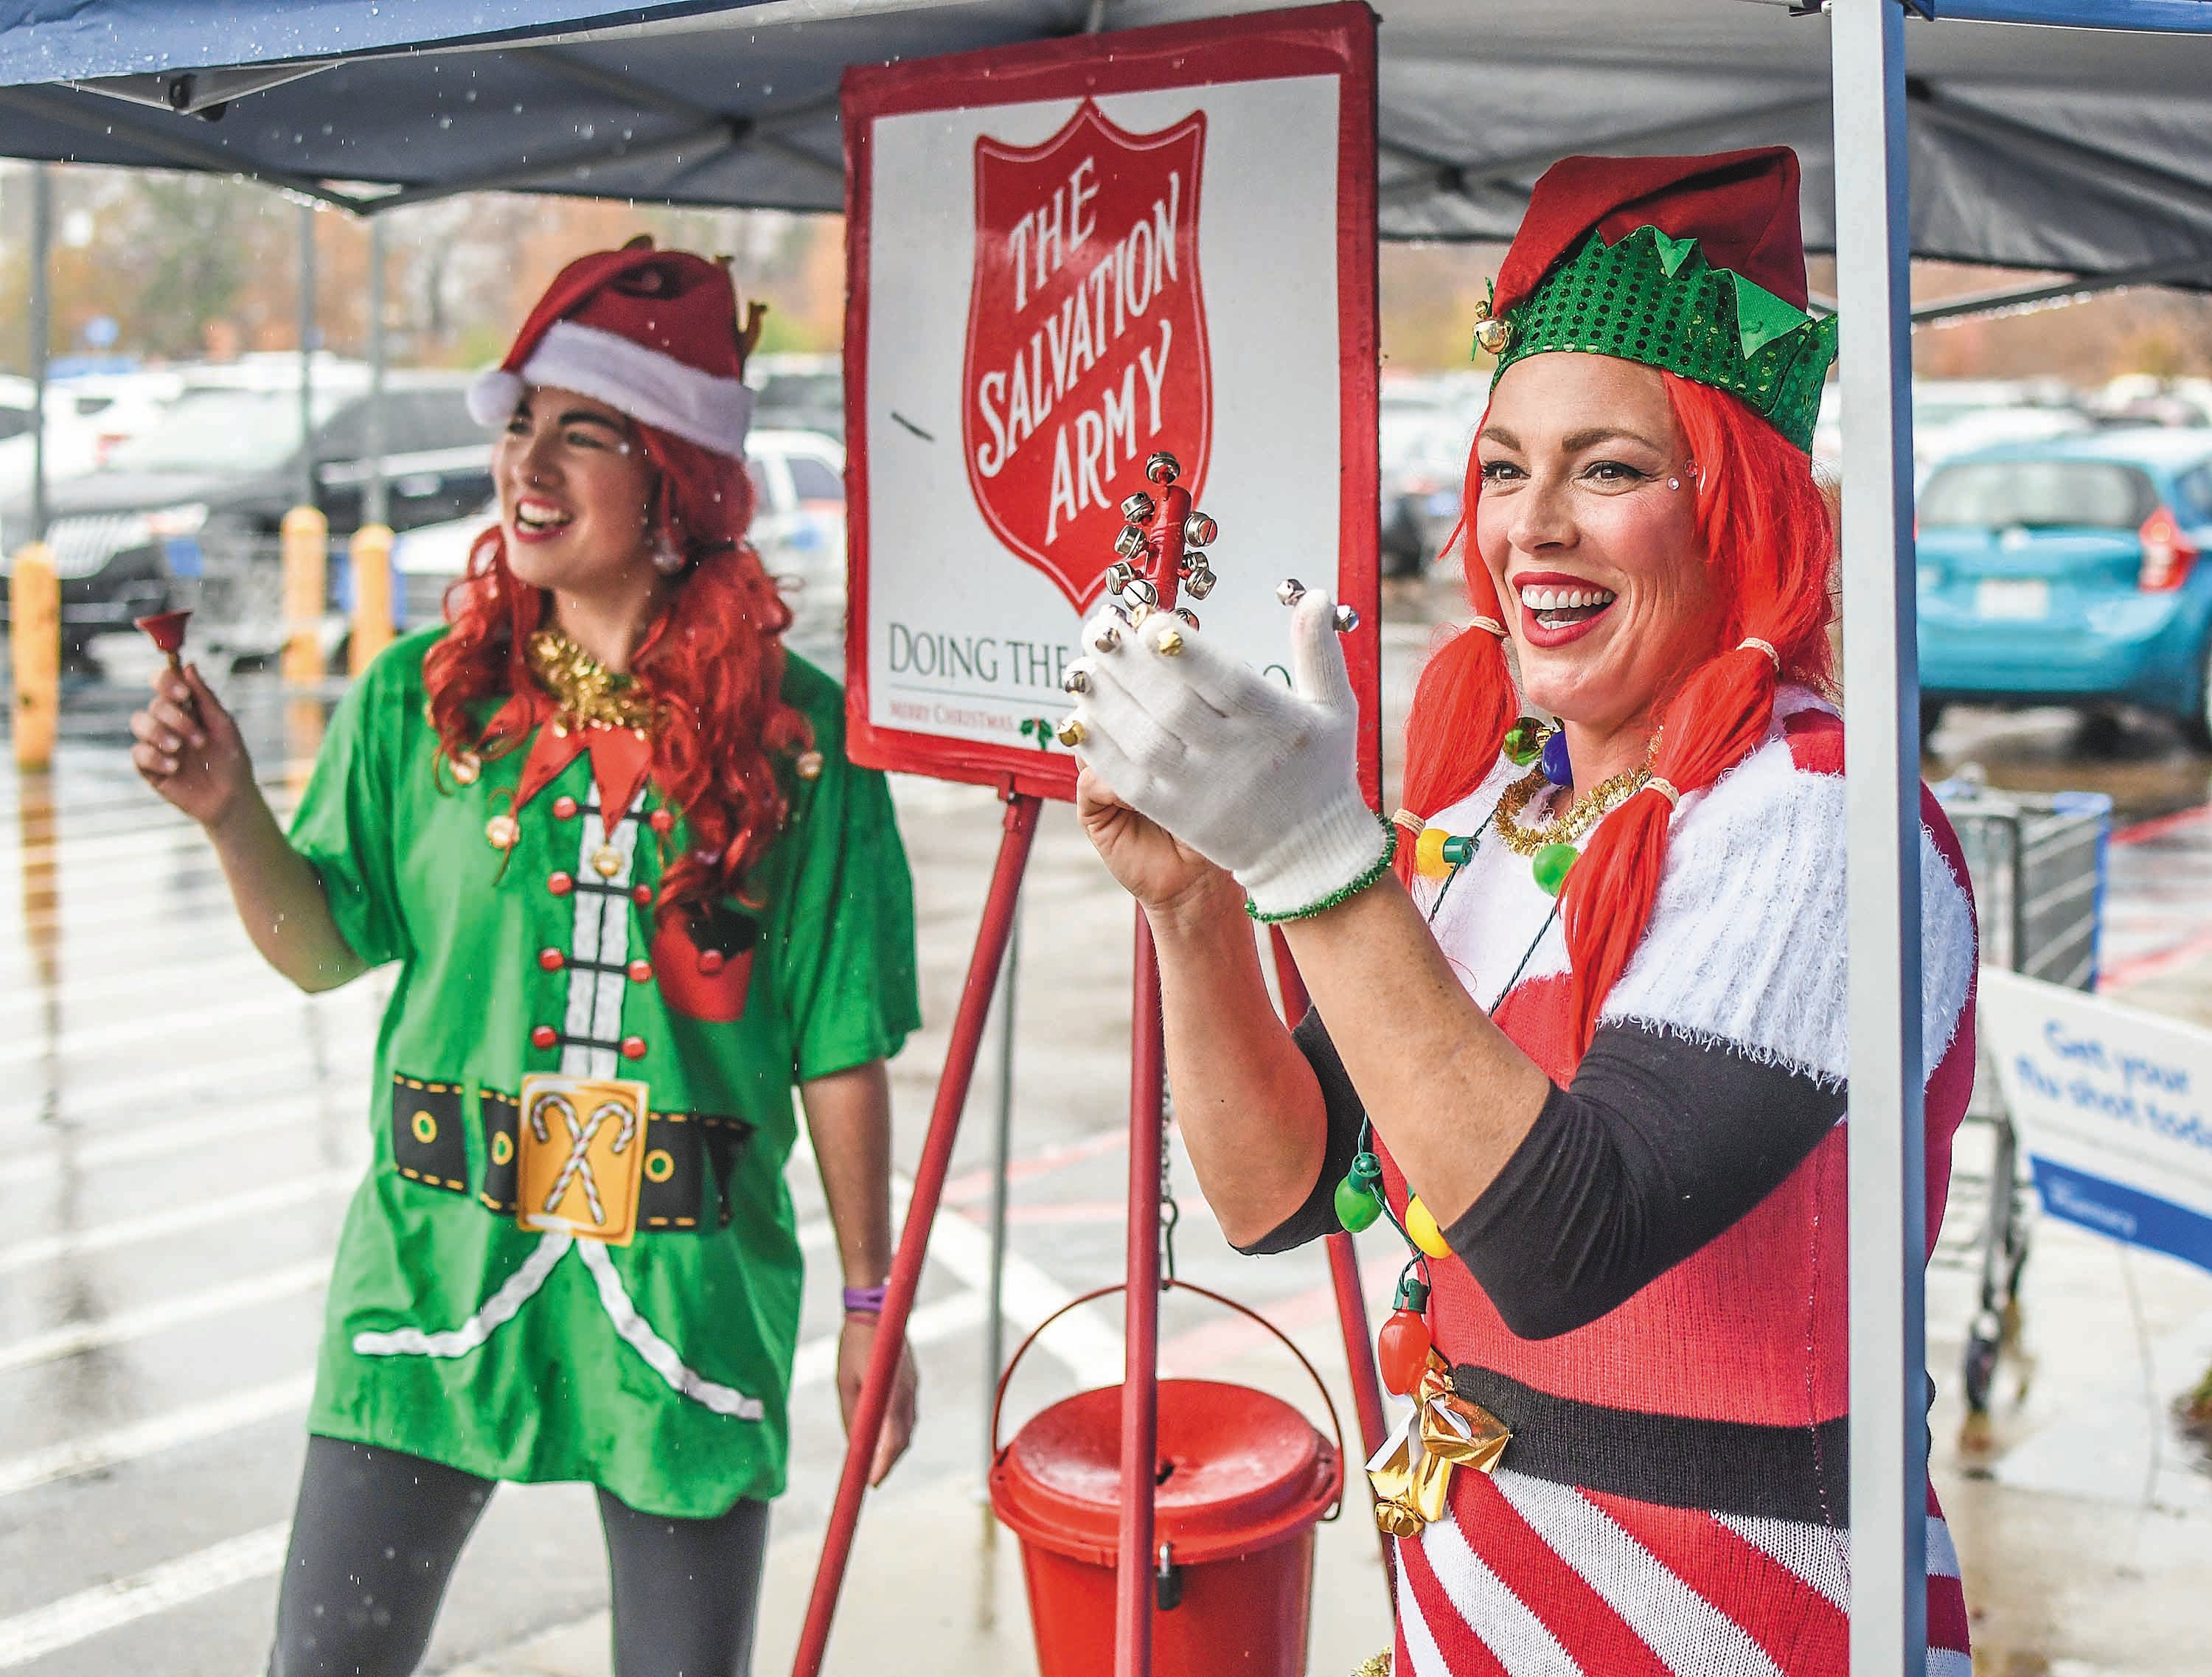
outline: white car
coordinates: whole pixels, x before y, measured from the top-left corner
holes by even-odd
[[[786,638],[794,650],[834,671],[842,665],[846,588],[845,558],[844,448],[836,440],[809,431],[760,430],[747,438],[747,464],[757,493],[750,540],[793,611],[794,622]],[[488,506],[475,515],[411,530],[397,538],[393,551],[395,614],[404,629],[438,621],[446,588],[465,571],[471,545],[495,518],[495,507]]]
[[[46,394],[46,476],[49,483],[59,482],[94,470],[115,445],[151,427],[183,389],[181,378],[167,374],[108,374],[49,381]],[[34,390],[30,380],[0,374],[0,505],[27,496],[34,463],[32,412]]]

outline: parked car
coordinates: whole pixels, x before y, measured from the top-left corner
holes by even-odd
[[[1438,555],[1458,520],[1469,448],[1486,398],[1487,377],[1480,374],[1391,378],[1383,383],[1377,404],[1382,574],[1387,577],[1418,577]]]
[[[842,442],[844,436],[844,385],[842,357],[833,355],[777,353],[752,356],[747,365],[747,380],[757,391],[753,419],[756,426],[769,429],[813,431]]]
[[[1915,485],[1923,484],[1935,468],[1948,459],[2002,444],[2038,442],[2090,431],[2097,422],[2052,381],[1916,380],[1911,389]],[[1841,444],[1839,384],[1832,379],[1825,389],[1812,448],[1815,460],[1833,469],[1839,465]]]
[[[806,430],[754,430],[747,439],[747,465],[755,486],[756,510],[749,537],[794,612],[787,642],[804,655],[835,671],[842,663],[846,589],[844,447],[830,438]],[[462,518],[415,529],[398,537],[393,550],[395,617],[404,629],[439,621],[447,587],[464,573],[473,543],[497,517],[495,499]]]
[[[100,374],[49,382],[46,393],[46,473],[49,485],[95,469],[113,447],[156,423],[183,386],[174,374]],[[29,380],[0,374],[0,505],[28,496],[34,465],[33,388]]]
[[[94,635],[129,629],[135,617],[184,605],[201,610],[197,637],[203,647],[244,657],[272,653],[283,641],[277,535],[284,513],[301,501],[306,472],[297,388],[244,382],[188,386],[155,427],[114,447],[97,470],[51,488],[47,537],[61,580],[64,655],[81,658]],[[465,375],[397,372],[387,380],[384,447],[390,521],[398,531],[453,518],[489,495],[489,437],[466,413]],[[313,460],[314,501],[328,518],[334,548],[333,581],[343,586],[343,542],[362,522],[369,416],[366,383],[343,373],[318,374],[307,454]],[[27,515],[21,501],[0,508],[0,541]]]
[[[1936,468],[1917,498],[1917,556],[1924,731],[1949,700],[2002,704],[2130,702],[2180,720],[2198,744],[2212,746],[2212,567],[2198,562],[2212,532],[2212,429],[2118,430],[1983,451]]]

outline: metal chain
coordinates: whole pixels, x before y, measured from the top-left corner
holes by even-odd
[[[1173,1193],[1170,1145],[1173,1105],[1172,1093],[1164,1072],[1162,1102],[1159,1209],[1161,1254],[1161,1273],[1163,1290],[1176,1279],[1174,1234],[1181,1213]]]

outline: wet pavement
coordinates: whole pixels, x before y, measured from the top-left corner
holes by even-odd
[[[242,1677],[261,1669],[301,1449],[301,1427],[337,1221],[366,1155],[370,1054],[382,981],[305,999],[264,969],[236,926],[219,872],[194,829],[141,789],[124,760],[123,726],[148,661],[125,644],[105,681],[71,691],[57,770],[27,780],[0,773],[0,1668],[52,1676]],[[2021,1352],[2003,1363],[1987,1437],[1963,1450],[1957,1372],[1974,1297],[1972,1243],[1986,1204],[1984,1133],[1967,1137],[1929,1300],[1939,1479],[1965,1562],[1983,1674],[2093,1677],[2212,1671],[2202,1582],[2212,1563],[2212,1474],[2171,1409],[2212,1360],[2212,1276],[2045,1221],[2027,1272]],[[869,1506],[829,1668],[988,1674],[1032,1671],[1015,1546],[978,1503],[990,1386],[985,1326],[998,1039],[993,1026],[915,1320],[923,1371],[923,1424],[912,1455]],[[1060,1303],[1121,1272],[1130,915],[1061,808],[1044,817],[1026,890],[1014,1049],[1007,1346]],[[2063,714],[1954,712],[1934,738],[1936,769],[1978,761],[1996,786],[2109,791],[2128,829],[2113,850],[2106,959],[2107,986],[2130,1000],[2212,1022],[2212,820],[2203,817],[2212,765],[2148,721],[2085,731]],[[604,1558],[586,1492],[557,1486],[501,1489],[460,1565],[426,1670],[594,1677],[606,1672]],[[927,1029],[896,1066],[896,1158],[912,1168],[999,828],[994,800],[975,789],[902,780],[895,790],[916,875]],[[804,1157],[791,1175],[811,1257],[789,1495],[777,1506],[758,1670],[785,1670],[841,1450],[827,1364],[837,1312],[819,1188]],[[1269,1311],[1327,1372],[1350,1414],[1320,1255],[1248,1261],[1222,1243],[1178,1154],[1181,1272]],[[1358,1503],[1322,1534],[1312,1670],[1341,1673],[1382,1644],[1388,1621],[1376,1548]],[[1110,1299],[1072,1315],[1017,1380],[1007,1425],[1059,1395],[1119,1377],[1121,1315]],[[1163,1325],[1169,1369],[1297,1391],[1296,1367],[1194,1303],[1174,1302]],[[319,708],[246,677],[231,683],[274,789],[313,752]],[[1413,596],[1385,609],[1386,689],[1400,708],[1441,599]],[[1393,1256],[1372,1233],[1361,1246],[1378,1312]]]

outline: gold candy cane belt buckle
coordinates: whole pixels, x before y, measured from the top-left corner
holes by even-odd
[[[520,1097],[517,1191],[519,1224],[524,1230],[564,1233],[619,1246],[629,1243],[635,1232],[648,1109],[647,1085],[641,1081],[533,1073],[524,1078]]]

